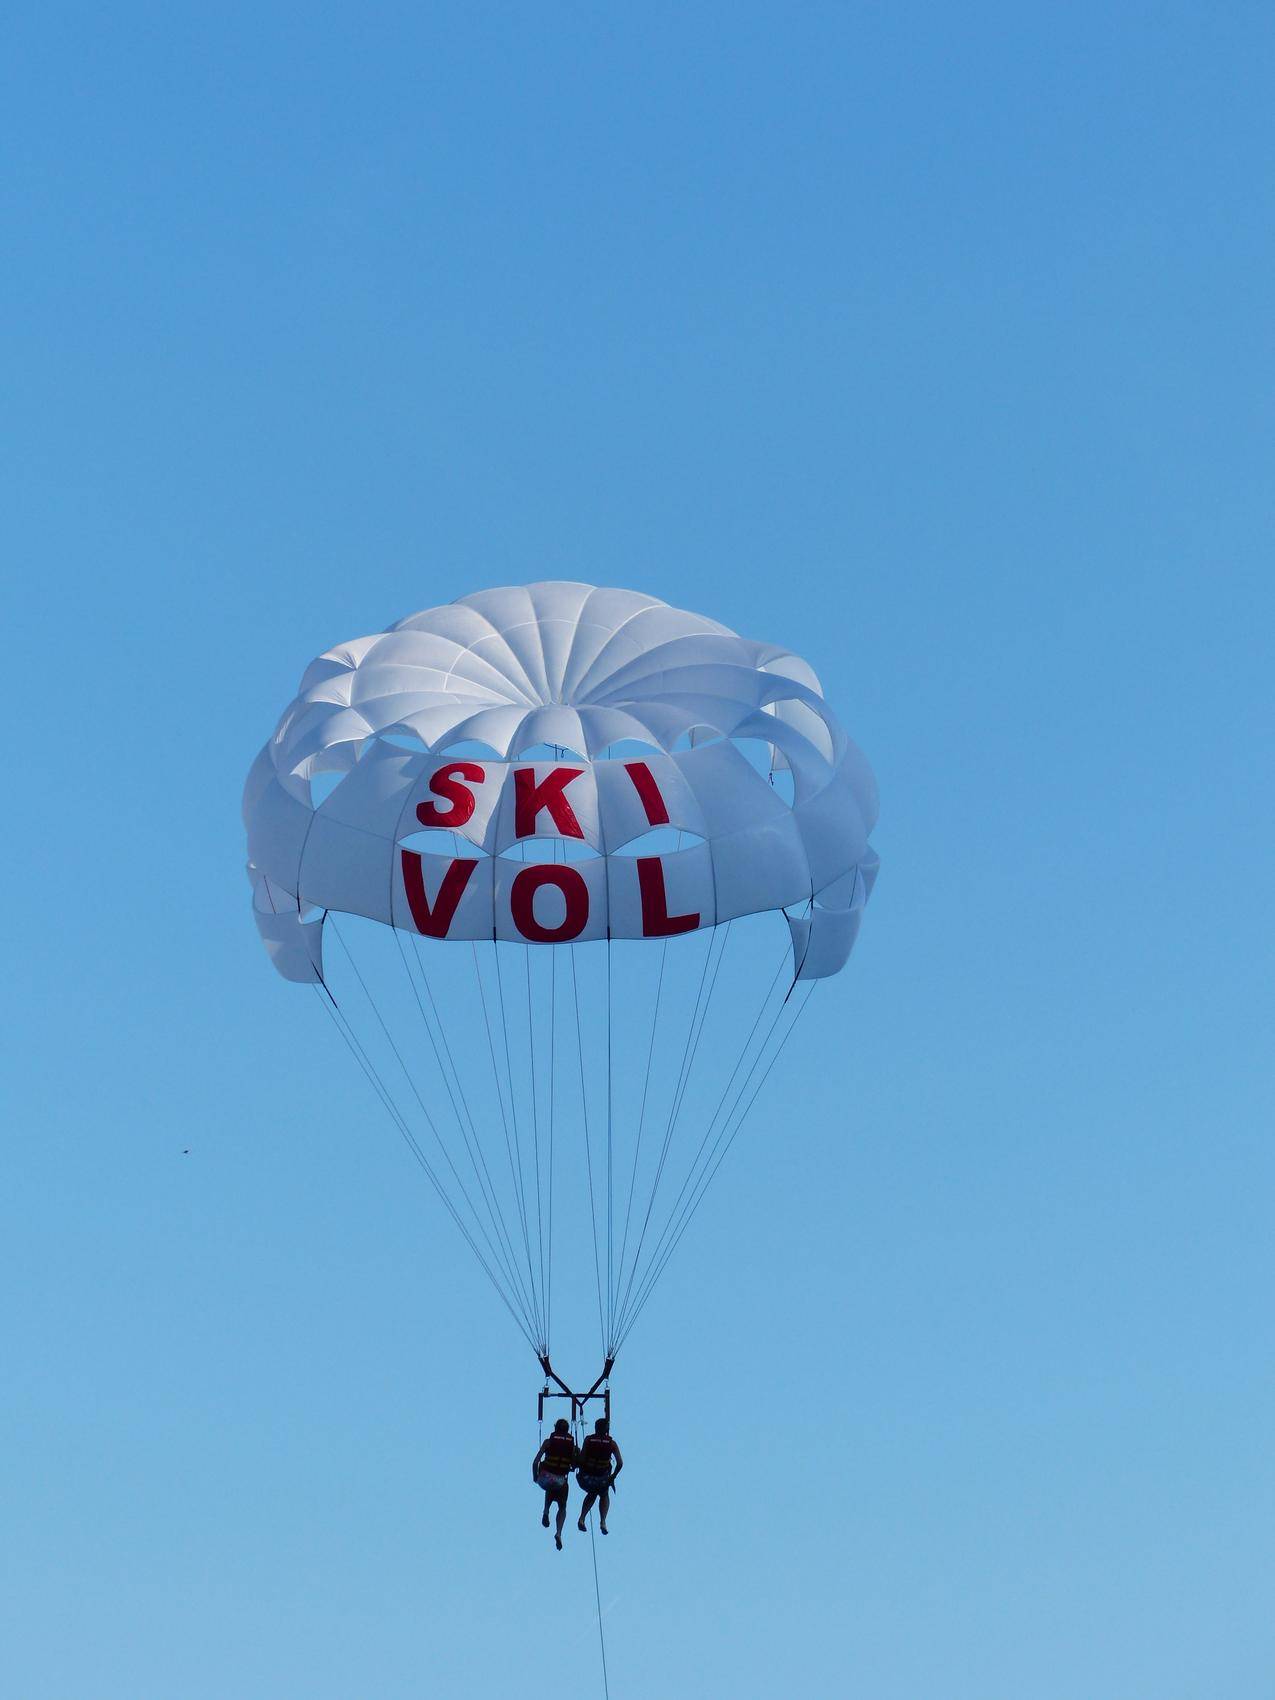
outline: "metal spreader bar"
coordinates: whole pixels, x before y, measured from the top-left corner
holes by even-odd
[[[546,1378],[544,1386],[538,1397],[538,1420],[543,1423],[545,1400],[564,1399],[570,1401],[572,1423],[582,1416],[589,1401],[598,1401],[603,1404],[605,1417],[609,1425],[611,1413],[611,1398],[609,1386],[605,1386],[613,1369],[614,1358],[607,1358],[602,1371],[587,1391],[577,1392],[571,1389],[554,1370],[547,1354],[539,1359]]]

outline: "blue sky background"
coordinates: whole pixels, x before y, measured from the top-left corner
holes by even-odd
[[[558,576],[640,587],[807,654],[880,775],[882,876],[850,971],[815,1000],[770,1109],[747,1129],[621,1364],[615,1423],[629,1462],[600,1568],[614,1696],[854,1695],[865,1700],[1268,1700],[1272,1689],[1271,833],[1272,19],[1259,5],[492,5],[23,7],[5,28],[3,112],[4,619],[9,715],[2,1412],[4,1690],[25,1700],[349,1700],[599,1691],[589,1546],[546,1547],[529,1483],[535,1367],[311,1002],[270,973],[249,918],[238,805],[243,774],[312,654],[482,585]]]

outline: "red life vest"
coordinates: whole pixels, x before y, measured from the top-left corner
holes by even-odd
[[[542,1458],[542,1468],[553,1474],[566,1476],[574,1467],[577,1455],[574,1443],[570,1435],[551,1434],[545,1442]]]
[[[614,1443],[609,1436],[591,1434],[585,1437],[582,1444],[579,1469],[581,1474],[593,1477],[606,1477],[610,1475],[614,1447]]]

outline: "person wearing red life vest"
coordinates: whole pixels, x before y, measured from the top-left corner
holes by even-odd
[[[566,1419],[558,1419],[551,1434],[542,1442],[533,1462],[532,1479],[545,1494],[542,1527],[549,1527],[551,1507],[557,1507],[555,1543],[558,1550],[562,1550],[562,1532],[567,1512],[569,1480],[579,1461],[580,1454],[570,1433],[570,1425]]]
[[[619,1447],[610,1434],[607,1418],[600,1418],[595,1422],[593,1434],[586,1436],[580,1449],[577,1477],[581,1488],[586,1495],[577,1525],[579,1530],[585,1531],[587,1515],[597,1500],[600,1506],[600,1529],[604,1535],[608,1533],[607,1523],[610,1501],[610,1489],[623,1466],[623,1460]]]

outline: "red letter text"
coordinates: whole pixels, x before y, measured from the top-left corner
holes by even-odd
[[[511,886],[510,901],[512,918],[520,933],[531,942],[556,943],[576,938],[587,923],[589,912],[588,886],[578,869],[568,864],[555,865],[529,865],[518,873]],[[534,894],[544,885],[555,885],[562,892],[566,905],[564,920],[556,927],[546,928],[537,921],[534,914]]]
[[[668,913],[666,891],[662,861],[659,857],[636,858],[641,899],[643,937],[667,937],[693,930],[699,925],[700,917],[699,912],[672,916]]]
[[[625,763],[625,770],[631,778],[650,825],[655,826],[669,824],[669,814],[659,789],[647,763],[639,761]]]
[[[429,789],[436,796],[444,798],[451,806],[441,810],[437,804],[427,801],[417,805],[416,814],[422,826],[447,829],[460,827],[471,818],[475,809],[475,799],[471,790],[459,781],[464,780],[472,784],[483,783],[486,771],[478,764],[466,761],[458,761],[437,769],[429,778]]]
[[[452,859],[431,909],[425,890],[421,855],[405,849],[401,853],[404,885],[413,922],[422,935],[445,939],[461,898],[476,865],[473,859]]]
[[[584,835],[570,803],[564,795],[565,786],[585,770],[557,766],[537,785],[533,768],[514,769],[515,795],[515,836],[521,838],[535,834],[537,815],[547,809],[560,835],[583,839]]]

